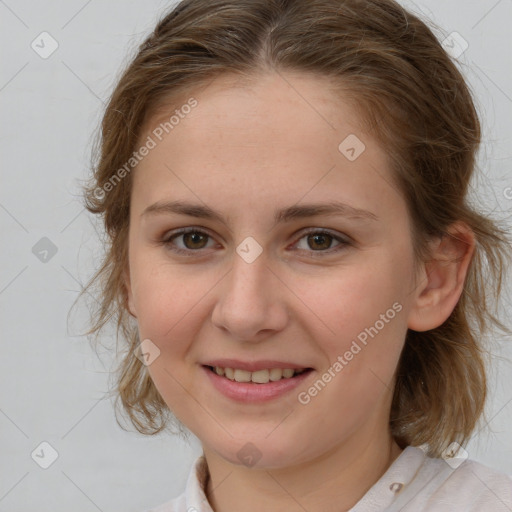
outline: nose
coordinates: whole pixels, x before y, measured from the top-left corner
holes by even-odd
[[[218,297],[212,313],[212,321],[215,326],[229,334],[234,340],[255,342],[262,341],[285,328],[289,319],[288,311],[286,305],[286,287],[279,279],[274,270],[270,268],[264,251],[256,260],[249,263],[236,253],[233,257],[233,264],[231,269],[219,285],[218,290]]]

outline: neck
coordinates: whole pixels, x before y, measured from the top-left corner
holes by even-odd
[[[204,447],[204,452],[208,465],[210,476],[207,485],[206,494],[211,506],[215,512],[259,512],[263,510],[286,510],[290,512],[341,512],[350,510],[380,478],[402,451],[387,431],[381,438],[374,436],[363,445],[357,435],[314,460],[290,467],[269,470],[248,468],[231,464],[214,452]]]

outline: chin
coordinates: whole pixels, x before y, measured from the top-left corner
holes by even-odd
[[[236,466],[258,469],[276,469],[283,468],[302,463],[310,458],[299,448],[305,445],[300,442],[294,442],[292,436],[281,437],[277,436],[273,439],[260,435],[260,437],[256,438],[248,436],[241,436],[228,439],[225,444],[220,445],[217,443],[209,444],[210,448],[226,461]]]

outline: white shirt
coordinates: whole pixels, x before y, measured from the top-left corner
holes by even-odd
[[[405,448],[384,474],[349,512],[512,512],[512,477],[471,460],[452,459],[448,462],[443,459],[429,458],[421,447],[409,447]],[[201,455],[196,461],[189,475],[184,493],[172,500],[146,512],[213,512],[205,494],[205,487],[208,477],[208,470],[205,458]]]

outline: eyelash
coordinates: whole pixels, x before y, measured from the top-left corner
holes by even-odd
[[[338,246],[326,250],[306,251],[311,253],[310,258],[322,257],[335,253],[337,253],[353,244],[349,239],[334,235],[334,234],[327,230],[313,228],[306,232],[303,232],[301,237],[297,241],[296,243],[311,234],[320,235],[326,235],[339,242]],[[188,257],[192,257],[194,252],[199,252],[204,249],[199,249],[195,250],[191,249],[182,249],[175,246],[173,240],[188,233],[195,233],[207,236],[211,239],[213,237],[206,232],[196,228],[190,227],[192,228],[184,228],[172,233],[162,240],[162,244],[175,253],[179,255],[183,255]],[[300,252],[305,250],[299,249]]]

